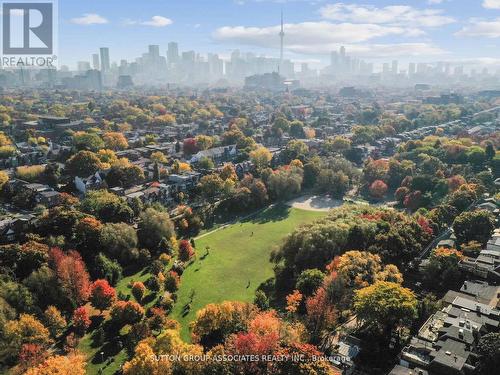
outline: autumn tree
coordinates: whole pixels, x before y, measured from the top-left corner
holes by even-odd
[[[86,302],[90,294],[90,278],[85,266],[85,264],[77,251],[70,251],[66,254],[56,247],[50,250],[49,259],[49,264],[51,264],[61,287],[72,306],[77,306]]]
[[[126,137],[120,132],[108,132],[103,135],[103,138],[106,148],[117,151],[118,150],[123,150],[127,148],[128,147],[128,143]]]
[[[186,240],[181,240],[179,244],[179,259],[185,262],[186,261],[190,260],[195,254],[195,252],[190,242]]]
[[[84,356],[76,352],[77,353],[72,353],[67,356],[53,356],[46,359],[46,360],[36,367],[31,368],[26,371],[25,375],[52,375],[56,374],[61,375],[86,375],[86,364]]]
[[[7,352],[13,356],[17,356],[21,348],[25,344],[35,344],[47,348],[52,342],[49,331],[37,318],[32,315],[26,314],[21,314],[17,320],[8,321],[3,328],[4,342],[7,343]]]
[[[144,310],[141,305],[136,302],[130,301],[118,301],[112,306],[110,314],[112,320],[122,325],[129,324],[133,324],[138,322],[143,319],[144,314]]]
[[[107,309],[111,306],[114,301],[116,297],[116,293],[113,287],[110,286],[107,280],[103,279],[99,279],[94,282],[91,287],[91,291],[89,300],[92,306],[97,309],[102,313],[103,310]]]
[[[357,315],[358,319],[362,320],[368,327],[380,329],[383,332],[392,332],[395,327],[399,324],[408,325],[416,317],[417,309],[417,300],[412,291],[395,283],[383,281],[379,281],[372,285],[366,287],[355,292],[354,305],[354,309]]]
[[[77,333],[81,336],[82,336],[86,333],[85,332],[90,325],[91,321],[88,315],[87,308],[86,310],[85,306],[81,306],[74,310],[72,320],[73,326]]]
[[[271,161],[272,157],[272,155],[269,150],[265,147],[259,147],[250,153],[250,159],[254,165],[257,171],[261,171],[269,166],[269,162]]]
[[[201,343],[206,348],[210,348],[222,342],[231,334],[245,330],[250,319],[256,314],[256,310],[254,306],[247,303],[236,301],[232,302],[226,301],[219,304],[209,304],[197,312],[195,322],[194,320],[192,331],[193,339],[195,343]]]
[[[44,313],[44,321],[45,325],[48,329],[52,337],[52,338],[56,338],[62,334],[67,324],[66,320],[58,309],[54,306],[48,306]]]
[[[380,180],[376,180],[370,185],[369,189],[371,196],[375,198],[380,199],[384,197],[387,192],[388,188],[387,184],[384,181]]]

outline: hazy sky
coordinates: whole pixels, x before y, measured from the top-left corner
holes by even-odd
[[[280,9],[284,10],[285,24],[285,56],[296,61],[308,61],[314,64],[327,63],[330,51],[344,44],[350,54],[377,62],[398,59],[402,61],[455,61],[500,63],[500,0],[403,0],[399,1],[373,0],[334,2],[325,0],[86,0],[59,0],[59,52],[61,64],[73,64],[79,60],[89,60],[92,53],[102,46],[110,47],[111,60],[116,61],[122,58],[133,59],[146,51],[148,44],[160,44],[161,55],[165,55],[168,41],[178,41],[181,50],[195,50],[202,53],[217,52],[225,58],[233,48],[278,57]]]

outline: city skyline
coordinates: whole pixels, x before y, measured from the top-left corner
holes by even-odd
[[[60,64],[76,67],[78,61],[89,61],[99,47],[113,46],[109,59],[118,62],[122,59],[132,61],[142,54],[145,46],[152,44],[160,46],[160,54],[165,57],[169,41],[176,41],[186,50],[194,50],[202,54],[215,53],[227,61],[233,49],[279,58],[280,54],[280,12],[284,11],[284,57],[297,63],[308,62],[311,66],[319,68],[329,65],[330,52],[345,45],[354,57],[371,60],[377,67],[387,60],[400,59],[402,63],[446,61],[469,65],[480,63],[492,66],[500,65],[499,39],[500,35],[500,4],[497,0],[475,1],[453,0],[405,1],[371,1],[338,3],[326,1],[219,0],[210,2],[210,6],[200,0],[188,0],[181,5],[156,1],[120,3],[114,0],[99,2],[91,0],[84,3],[68,2],[60,5]]]

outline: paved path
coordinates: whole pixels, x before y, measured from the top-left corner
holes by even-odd
[[[287,206],[288,205],[294,208],[311,211],[323,211],[323,212],[331,210],[333,208],[341,206],[344,202],[340,199],[335,199],[328,196],[318,196],[306,195],[287,202]]]

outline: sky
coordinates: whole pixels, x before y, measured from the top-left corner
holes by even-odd
[[[60,63],[74,66],[78,60],[89,61],[92,53],[96,53],[99,47],[109,47],[112,62],[123,58],[133,60],[147,50],[148,44],[158,44],[162,55],[166,55],[167,44],[171,41],[178,41],[180,50],[194,50],[203,54],[210,52],[218,53],[222,57],[228,57],[233,49],[270,56],[279,56],[279,34],[280,13],[283,9],[285,24],[285,57],[297,62],[308,62],[313,66],[327,65],[330,52],[344,45],[349,55],[377,63],[398,59],[402,63],[411,61],[420,62],[446,61],[469,64],[479,63],[500,66],[500,0],[370,0],[337,2],[324,0],[85,0],[59,0],[59,49]]]

